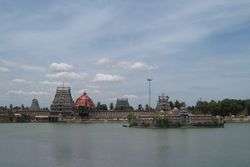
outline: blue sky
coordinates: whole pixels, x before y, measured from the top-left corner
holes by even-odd
[[[147,88],[146,78],[153,77],[152,88],[153,102],[162,93],[169,95],[172,100],[176,99],[185,101],[189,104],[193,104],[200,98],[206,100],[228,98],[250,98],[250,70],[249,66],[250,62],[250,1],[246,0],[229,1],[225,0],[212,0],[208,1],[192,0],[169,1],[165,0],[154,1],[116,0],[98,0],[52,1],[48,0],[40,1],[22,0],[0,0],[0,75],[1,79],[0,86],[0,105],[7,105],[11,103],[18,105],[22,104],[29,105],[33,97],[38,98],[42,106],[49,106],[52,100],[57,86],[63,83],[72,87],[72,92],[74,99],[86,90],[95,102],[100,101],[104,103],[115,102],[116,97],[127,97],[133,105],[147,103]]]

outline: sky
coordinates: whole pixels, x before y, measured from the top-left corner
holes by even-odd
[[[147,78],[152,78],[152,101],[154,106],[158,95],[164,93],[169,96],[171,100],[185,101],[188,105],[194,105],[198,99],[207,100],[229,98],[243,99],[250,98],[250,0],[231,1],[227,0],[211,0],[207,1],[193,0],[159,0],[155,1],[149,0],[76,0],[72,1],[64,0],[45,0],[41,1],[25,0],[0,0],[0,105],[30,105],[33,98],[38,98],[40,105],[46,107],[50,105],[53,99],[57,86],[70,86],[72,90],[72,95],[75,99],[86,91],[96,104],[99,101],[106,103],[115,102],[117,98],[128,98],[131,105],[146,104],[148,100],[148,93]]]

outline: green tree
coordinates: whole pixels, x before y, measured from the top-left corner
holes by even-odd
[[[13,105],[11,103],[9,107],[12,112],[13,109]]]
[[[138,107],[138,111],[143,111],[143,108],[141,104],[139,104]]]
[[[170,104],[170,108],[173,109],[174,108],[174,104],[171,100],[169,103]]]
[[[175,107],[179,109],[181,108],[181,104],[177,99],[174,104]]]
[[[250,114],[250,100],[245,100],[244,105],[247,110],[249,116]]]
[[[114,108],[114,104],[112,103],[110,103],[109,109],[112,111]]]
[[[101,104],[102,103],[98,102],[96,108],[98,111],[101,110]]]
[[[100,104],[99,109],[99,110],[104,111],[108,110],[108,108],[106,104]]]
[[[135,114],[134,114],[131,112],[130,112],[127,117],[128,121],[130,127],[137,126],[136,118]]]

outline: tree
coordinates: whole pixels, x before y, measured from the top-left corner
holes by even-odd
[[[21,110],[24,111],[25,109],[24,105],[22,103],[21,108]]]
[[[189,111],[192,113],[195,113],[195,107],[193,106],[188,106],[187,109]]]
[[[114,108],[114,104],[112,103],[110,103],[109,109],[112,111]]]
[[[101,110],[101,104],[102,103],[98,102],[96,108],[97,110]]]
[[[180,109],[182,107],[186,107],[186,106],[185,102],[181,102],[180,105]]]
[[[173,109],[174,108],[174,104],[171,100],[169,103],[170,104],[170,108]]]
[[[245,111],[247,105],[246,100],[227,99],[225,99],[221,101],[217,101],[211,100],[210,102],[204,101],[197,101],[196,106],[194,106],[193,113],[210,114],[214,115],[227,116],[232,114],[234,115],[238,115],[242,114],[243,111]],[[191,108],[189,107],[188,107],[189,109]]]
[[[104,111],[108,110],[108,108],[106,104],[101,104],[101,110],[105,110]]]
[[[130,112],[127,117],[129,124],[130,127],[137,126],[136,118],[135,114],[134,114],[131,112]]]
[[[12,112],[13,109],[13,105],[11,103],[9,107]]]
[[[244,104],[244,105],[247,110],[249,116],[250,114],[250,100],[246,100]]]
[[[220,115],[220,113],[221,109],[220,104],[213,100],[211,100],[208,104],[208,109],[209,107],[210,114],[215,115]]]
[[[175,107],[179,109],[181,108],[181,104],[177,99],[174,104]]]
[[[82,106],[80,106],[77,110],[77,111],[79,114],[79,116],[84,117],[88,117],[89,115],[89,108]]]
[[[138,111],[143,111],[143,108],[141,104],[139,104],[138,107]]]

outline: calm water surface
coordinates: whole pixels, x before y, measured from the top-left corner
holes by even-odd
[[[250,124],[227,124],[224,128],[212,129],[146,129],[124,128],[119,124],[0,124],[0,167],[53,167],[57,166],[64,167],[138,167],[212,167],[246,167],[250,166]]]

